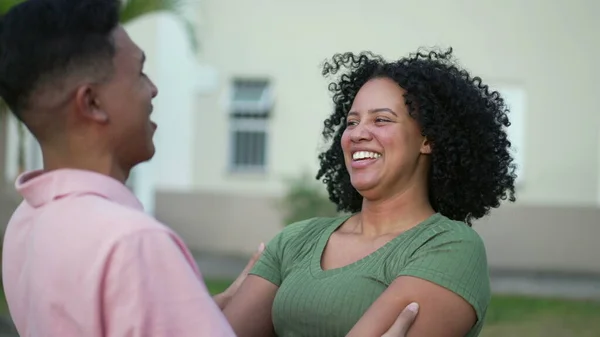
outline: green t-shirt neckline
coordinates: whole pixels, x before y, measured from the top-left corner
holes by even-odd
[[[327,230],[323,231],[316,245],[312,254],[310,269],[312,276],[316,278],[325,278],[339,274],[351,269],[356,268],[378,257],[394,247],[398,241],[404,240],[405,237],[411,235],[412,232],[416,231],[422,227],[435,222],[441,217],[441,213],[435,213],[423,221],[398,235],[375,251],[364,257],[356,261],[341,267],[324,270],[322,267],[322,258],[327,244],[333,233],[337,230],[348,220],[356,214],[351,214],[339,217],[334,221],[332,223]]]

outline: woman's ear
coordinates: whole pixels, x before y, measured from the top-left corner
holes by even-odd
[[[430,143],[426,136],[424,136],[420,151],[423,154],[431,154],[431,141]]]

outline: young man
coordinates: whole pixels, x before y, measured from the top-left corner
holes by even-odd
[[[24,200],[12,217],[5,233],[2,267],[3,281],[10,312],[20,335],[77,337],[234,336],[233,331],[220,311],[244,277],[247,270],[228,291],[214,299],[208,293],[193,258],[182,240],[170,229],[144,213],[140,203],[124,184],[133,166],[153,158],[155,148],[152,140],[157,125],[151,121],[152,101],[159,91],[143,71],[145,55],[118,23],[120,1],[116,0],[28,0],[12,9],[0,22],[0,95],[41,144],[45,170],[25,173],[19,177],[16,186]],[[389,336],[403,336],[415,315],[415,311],[406,310]]]

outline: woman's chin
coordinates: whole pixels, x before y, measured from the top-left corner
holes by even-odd
[[[355,180],[351,180],[351,182],[353,186],[360,194],[364,196],[363,192],[367,192],[373,189],[377,186],[377,181],[376,181],[372,179],[367,180],[365,179],[357,179]]]

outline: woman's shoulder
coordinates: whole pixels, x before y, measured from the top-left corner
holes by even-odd
[[[284,228],[278,235],[282,241],[289,241],[291,240],[296,241],[300,239],[307,239],[319,237],[325,231],[329,229],[333,226],[338,226],[350,216],[344,215],[339,215],[341,216],[329,217],[315,217],[291,223]]]
[[[422,227],[418,234],[412,240],[405,258],[401,264],[395,265],[396,276],[410,276],[424,279],[450,290],[458,294],[469,302],[476,310],[479,320],[483,319],[490,301],[491,292],[486,250],[483,240],[478,233],[464,222],[453,220],[438,214],[435,220]]]
[[[467,244],[477,247],[484,248],[484,242],[478,232],[464,222],[450,219],[443,215],[438,213],[433,216],[427,221],[420,225],[420,230],[416,231],[415,235],[414,242],[419,247],[444,243]]]
[[[278,261],[279,267],[283,273],[287,272],[294,263],[300,260],[306,260],[312,253],[319,241],[328,230],[331,231],[333,227],[343,222],[345,218],[343,215],[339,217],[319,217],[311,218],[289,224],[274,237],[267,245],[265,252]]]
[[[407,240],[404,249],[398,250],[402,255],[400,262],[396,265],[396,269],[405,270],[409,264],[412,268],[420,269],[427,268],[437,268],[445,270],[449,268],[460,270],[466,268],[474,272],[486,273],[488,268],[486,248],[483,240],[478,233],[464,222],[452,220],[440,214],[437,214],[427,221],[419,225],[413,233]]]

